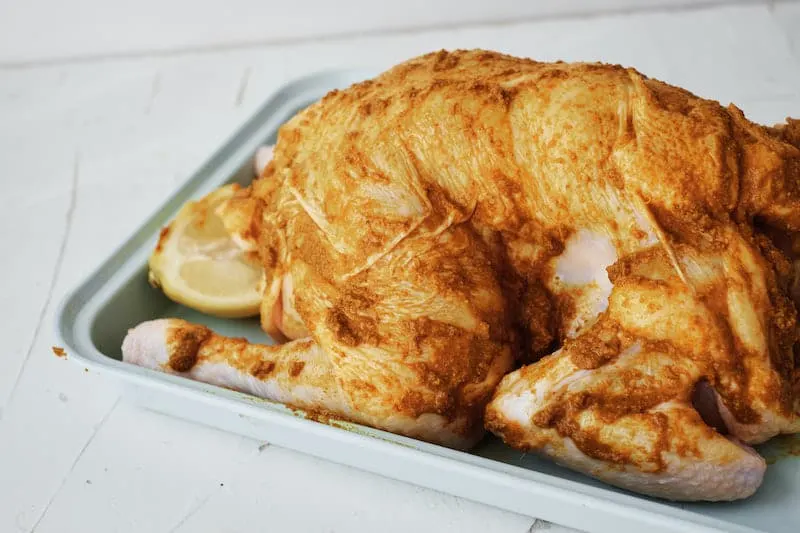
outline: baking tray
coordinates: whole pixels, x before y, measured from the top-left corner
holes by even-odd
[[[227,182],[249,183],[253,178],[252,157],[258,145],[275,142],[278,127],[298,111],[330,91],[373,76],[376,71],[351,70],[320,73],[294,81],[276,92],[215,154],[125,242],[102,265],[64,299],[57,312],[56,328],[74,363],[118,379],[127,395],[146,408],[266,441],[371,472],[583,530],[615,533],[689,531],[797,533],[800,529],[800,460],[781,450],[791,444],[784,441],[769,444],[761,450],[772,461],[761,489],[748,500],[732,503],[686,504],[668,503],[619,490],[531,455],[512,450],[490,435],[469,454],[357,425],[345,423],[322,424],[279,404],[221,388],[153,371],[121,362],[120,344],[128,328],[148,319],[171,316],[205,324],[222,334],[247,337],[252,341],[271,342],[260,329],[257,320],[224,320],[202,315],[170,301],[147,283],[147,259],[156,242],[160,228],[167,223],[187,200],[198,198]]]

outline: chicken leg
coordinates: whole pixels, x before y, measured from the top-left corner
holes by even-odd
[[[487,426],[516,448],[538,452],[560,463],[630,490],[669,499],[696,500],[734,499],[748,497],[760,486],[766,467],[764,460],[744,442],[758,443],[780,432],[792,432],[796,419],[764,391],[781,390],[781,374],[770,372],[766,339],[757,337],[755,310],[750,305],[761,282],[756,271],[745,285],[744,278],[755,257],[742,242],[736,254],[699,255],[695,250],[679,247],[675,250],[683,280],[664,249],[653,248],[628,257],[609,268],[611,288],[606,311],[576,337],[567,340],[562,348],[539,362],[507,375],[487,410]],[[696,392],[701,385],[713,403],[699,404]],[[740,383],[739,364],[750,370],[750,382]],[[735,359],[736,345],[748,346],[744,360]],[[736,421],[749,415],[760,422],[742,425]],[[744,411],[733,415],[724,405],[736,405]],[[722,306],[730,321],[721,321],[718,306]],[[737,400],[740,394],[752,399],[745,404]],[[714,390],[716,386],[725,392],[726,399]],[[728,280],[716,270],[730,272]]]
[[[513,366],[511,339],[504,337],[506,319],[500,290],[483,245],[467,225],[450,227],[424,246],[410,238],[363,273],[337,288],[327,282],[298,260],[284,277],[307,290],[295,292],[301,297],[287,299],[307,319],[312,336],[275,346],[249,344],[243,340],[222,337],[201,326],[173,318],[144,322],[131,330],[122,344],[123,359],[134,364],[230,388],[289,405],[456,448],[470,448],[484,433],[480,415],[497,383]]]

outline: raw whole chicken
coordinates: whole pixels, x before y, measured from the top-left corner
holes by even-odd
[[[725,107],[618,65],[546,63],[477,50],[433,53],[404,62],[374,79],[329,94],[282,126],[272,158],[258,178],[223,207],[225,226],[243,247],[256,251],[267,274],[260,316],[264,330],[285,343],[270,347],[219,336],[205,327],[172,318],[145,322],[129,332],[122,349],[127,361],[451,447],[469,449],[489,430],[519,450],[536,452],[573,469],[635,492],[676,500],[731,500],[750,496],[762,482],[766,463],[750,446],[782,433],[800,432],[800,372],[794,358],[798,349],[796,259],[800,246],[800,121],[769,128],[750,122],[736,106]]]

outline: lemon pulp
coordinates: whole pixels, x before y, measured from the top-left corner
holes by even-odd
[[[239,186],[232,184],[221,188],[194,202],[187,203],[169,225],[162,232],[161,239],[150,257],[149,263],[151,284],[161,288],[169,298],[181,304],[204,313],[227,318],[253,316],[259,313],[263,281],[263,271],[254,254],[243,251],[226,231],[222,221],[215,211],[217,207],[235,194]]]

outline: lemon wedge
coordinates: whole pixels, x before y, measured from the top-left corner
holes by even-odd
[[[243,250],[226,230],[216,210],[222,203],[232,197],[239,188],[238,184],[230,184],[214,191],[197,201],[189,202],[183,206],[173,221],[161,231],[159,241],[149,260],[149,281],[155,287],[160,287],[170,299],[198,311],[218,317],[235,318],[259,315],[264,279],[263,271],[254,253]]]

